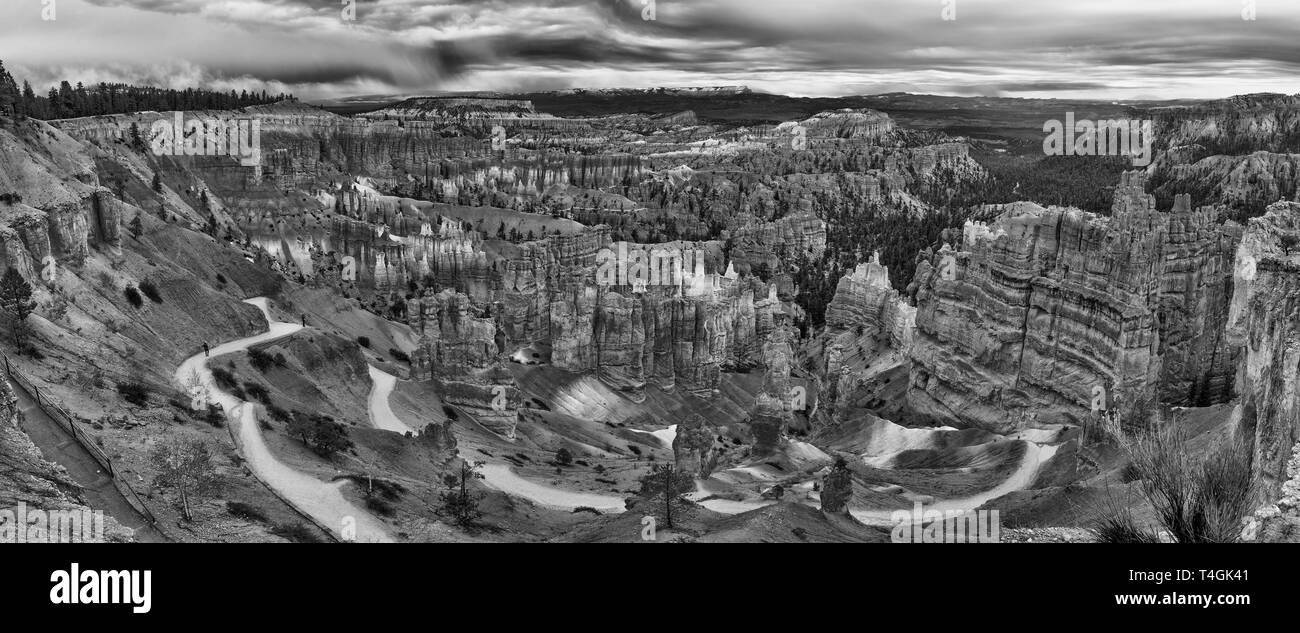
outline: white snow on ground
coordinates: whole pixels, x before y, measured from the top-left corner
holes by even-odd
[[[928,497],[919,500],[925,502],[925,509],[943,512],[974,509],[993,499],[1029,486],[1037,475],[1042,465],[1053,457],[1060,446],[1042,445],[1028,442],[1024,456],[1018,469],[999,485],[991,489],[968,497],[936,500]],[[697,501],[712,494],[703,483],[697,480],[697,491],[687,496],[713,511],[725,514],[738,514],[773,504],[771,500],[751,500],[739,501],[723,499],[712,499],[701,502]],[[892,525],[892,510],[849,510],[854,517],[864,523],[878,525]]]
[[[868,466],[885,469],[890,468],[897,455],[903,451],[927,449],[935,447],[935,436],[940,433],[947,432],[931,428],[909,428],[882,419],[873,422],[874,426],[869,446],[860,455],[863,463]]]
[[[696,479],[696,492],[686,495],[688,499],[692,500],[709,509],[724,514],[739,514],[776,503],[772,500],[755,500],[739,501],[719,498],[704,501],[700,500],[713,494],[702,481]]]
[[[627,429],[634,432],[651,435],[659,439],[665,448],[671,448],[675,439],[677,431],[677,425],[672,425],[656,431],[646,431],[634,429]]]
[[[971,510],[993,499],[1029,486],[1037,475],[1042,465],[1053,457],[1060,446],[1042,445],[1028,442],[1025,453],[1019,468],[1000,484],[992,489],[963,498],[943,499],[933,500],[925,505],[925,511],[934,510],[942,512]],[[853,516],[864,523],[892,524],[891,517],[893,510],[849,510]]]
[[[395,387],[397,378],[373,366],[369,366],[369,374],[373,384],[368,400],[368,406],[369,416],[373,425],[378,428],[403,434],[416,431],[401,421],[392,410],[389,403],[389,397]]]
[[[540,505],[567,510],[572,510],[578,507],[590,507],[606,513],[621,513],[625,511],[624,499],[620,497],[568,491],[535,483],[519,476],[506,464],[484,464],[480,472],[484,475],[484,481],[489,487],[511,495],[527,499]]]
[[[175,379],[188,389],[196,378],[210,400],[222,406],[230,417],[238,421],[239,450],[248,465],[260,478],[297,508],[325,526],[332,526],[341,531],[348,517],[355,522],[356,540],[360,542],[392,542],[382,524],[367,513],[352,505],[341,493],[342,482],[328,483],[297,471],[279,461],[265,444],[257,418],[257,406],[243,401],[219,389],[207,364],[209,358],[246,350],[251,346],[285,336],[302,329],[300,324],[275,321],[269,311],[267,299],[263,297],[244,301],[261,309],[270,325],[269,332],[221,344],[211,349],[208,357],[200,353],[184,361],[175,372]]]

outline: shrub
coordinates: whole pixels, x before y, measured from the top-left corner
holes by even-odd
[[[1140,480],[1139,490],[1154,509],[1157,519],[1176,542],[1184,543],[1234,542],[1239,540],[1243,521],[1253,510],[1251,500],[1255,492],[1254,481],[1251,475],[1252,447],[1248,439],[1238,433],[1206,450],[1193,454],[1186,450],[1187,434],[1184,426],[1156,420],[1152,428],[1144,429],[1142,423],[1147,417],[1140,405],[1124,424],[1110,417],[1103,428],[1130,457],[1133,469]],[[1120,524],[1118,528],[1101,525],[1103,529],[1123,534],[1132,521],[1113,511],[1102,511],[1104,524]],[[1126,428],[1139,429],[1131,433]]]
[[[265,403],[269,402],[269,393],[267,389],[260,384],[247,381],[243,383],[243,390],[252,399]]]
[[[272,356],[264,350],[256,348],[249,348],[247,352],[250,365],[259,371],[265,373],[275,362]]]
[[[217,273],[215,277],[216,277],[217,282],[220,284],[225,284],[227,283],[227,279],[221,273]]]
[[[118,383],[116,387],[119,394],[126,401],[137,406],[143,407],[148,404],[149,390],[147,386],[139,382],[130,382]]]
[[[283,423],[288,423],[292,418],[290,412],[282,408],[272,404],[267,404],[267,413],[272,419]]]
[[[368,348],[370,347],[371,342],[369,338],[365,336],[358,336],[356,340],[361,347]]]
[[[220,405],[214,404],[210,404],[204,417],[204,421],[216,428],[221,428],[225,426],[225,414],[223,409]]]
[[[297,437],[305,443],[315,452],[323,457],[329,457],[338,452],[352,448],[354,443],[349,439],[347,428],[343,425],[326,416],[317,414],[306,414],[295,411],[288,423],[286,431],[289,435]]]
[[[156,284],[152,280],[146,279],[139,283],[139,290],[152,301],[156,303],[163,303],[160,292]]]
[[[567,466],[573,463],[573,458],[572,453],[566,448],[561,448],[556,452],[555,459],[555,464],[562,466]]]
[[[126,299],[133,307],[138,308],[142,307],[143,303],[143,299],[139,291],[133,286],[127,286],[124,290],[124,294]]]
[[[365,505],[370,510],[382,516],[390,517],[394,515],[395,511],[391,504],[383,500],[376,497],[367,497]]]
[[[273,529],[272,533],[292,541],[300,543],[319,543],[324,542],[317,534],[304,523],[299,522],[292,524],[282,524]]]
[[[1139,524],[1129,504],[1120,502],[1113,498],[1108,497],[1106,508],[1098,517],[1092,521],[1089,529],[1098,541],[1104,543],[1160,543],[1159,536],[1148,527]]]
[[[390,349],[389,351],[391,356],[393,359],[401,362],[410,363],[410,359],[409,355],[402,351],[397,349]]]
[[[221,389],[229,391],[239,388],[239,382],[236,378],[233,372],[221,367],[215,367],[211,369],[214,380]]]
[[[267,522],[267,517],[263,512],[251,505],[243,502],[235,501],[227,501],[226,506],[227,512],[238,518],[262,522]]]

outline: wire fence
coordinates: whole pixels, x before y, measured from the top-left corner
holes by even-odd
[[[112,461],[100,446],[94,437],[89,435],[76,424],[73,419],[64,409],[11,364],[8,355],[0,352],[4,365],[5,373],[9,380],[32,396],[37,406],[71,436],[108,474],[115,487],[132,507],[152,526],[157,527],[157,520],[130,485],[120,477]]]

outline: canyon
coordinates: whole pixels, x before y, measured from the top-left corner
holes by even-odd
[[[999,504],[1037,526],[1062,519],[1045,509],[1073,486],[1095,492],[1119,480],[1125,464],[1088,436],[1100,415],[1137,423],[1151,407],[1215,417],[1212,426],[1249,436],[1259,488],[1256,539],[1285,540],[1295,533],[1300,425],[1294,414],[1295,247],[1300,214],[1294,191],[1294,97],[1152,109],[1162,140],[1151,168],[1119,174],[1108,214],[1026,200],[959,207],[940,201],[994,178],[987,155],[968,139],[907,128],[885,112],[864,108],[826,110],[778,123],[727,124],[688,110],[550,115],[523,97],[408,98],[351,117],[293,101],[185,115],[199,119],[258,118],[262,163],[254,169],[229,156],[156,155],[134,139],[173,113],[149,112],[15,123],[0,132],[0,256],[33,287],[30,345],[12,350],[18,365],[54,394],[138,483],[152,479],[146,452],[172,436],[208,441],[232,499],[261,508],[262,522],[211,499],[199,506],[209,531],[232,530],[248,540],[336,539],[343,533],[269,482],[280,471],[326,484],[336,507],[365,508],[367,525],[386,540],[604,540],[629,527],[607,501],[623,497],[634,510],[637,484],[654,465],[671,463],[694,479],[691,507],[703,538],[729,517],[796,516],[821,504],[822,481],[834,470],[853,482],[816,527],[836,539],[884,540],[879,518],[922,501],[965,510]],[[461,463],[482,461],[490,479],[472,484],[497,532],[473,532],[426,507]],[[869,221],[939,236],[903,257],[916,272],[899,270],[898,239],[850,240]],[[197,361],[223,395],[196,408],[176,367]],[[26,473],[71,488],[15,437]],[[304,420],[348,438],[330,453],[300,430]],[[26,486],[23,500],[58,508],[84,500]],[[160,516],[176,516],[165,490],[147,484],[146,504]],[[151,395],[148,407],[120,402],[122,384],[142,384]],[[196,354],[232,340],[249,343],[212,359]],[[245,471],[249,447],[278,464]],[[601,507],[559,508],[574,499],[600,499]]]

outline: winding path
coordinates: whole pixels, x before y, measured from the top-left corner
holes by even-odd
[[[396,385],[397,377],[373,366],[369,366],[369,374],[373,385],[368,398],[368,410],[372,425],[377,428],[404,434],[408,432],[417,433],[418,431],[403,423],[390,407],[389,398]]]
[[[237,420],[239,451],[255,474],[289,503],[324,526],[334,526],[335,536],[344,537],[343,530],[348,527],[355,527],[355,540],[361,542],[393,542],[384,526],[365,511],[356,507],[342,495],[341,489],[345,481],[325,482],[296,470],[280,461],[273,455],[265,443],[257,417],[257,406],[241,400],[219,388],[207,364],[209,358],[243,351],[254,345],[284,337],[303,329],[299,324],[276,321],[271,315],[266,297],[260,297],[244,301],[261,309],[269,325],[269,330],[265,333],[224,343],[210,350],[208,355],[200,353],[184,361],[175,372],[176,382],[192,390],[195,381],[211,401],[221,405],[232,421]]]
[[[486,486],[512,496],[523,498],[542,506],[571,511],[579,507],[590,507],[606,513],[622,513],[626,502],[621,497],[569,491],[529,481],[514,472],[509,465],[484,462],[480,471]],[[403,433],[415,430],[401,421],[392,410],[388,400],[396,383],[397,378],[372,366],[370,366],[370,376],[374,384],[368,399],[368,410],[373,425],[378,428]]]
[[[535,483],[521,477],[505,464],[484,463],[480,472],[484,475],[484,483],[490,487],[510,495],[525,498],[539,505],[570,511],[579,507],[590,507],[605,513],[621,513],[625,511],[625,502],[623,498],[613,496],[574,492]]]
[[[1059,447],[1054,445],[1042,445],[1025,440],[1027,445],[1025,453],[1018,468],[1001,483],[993,488],[970,496],[946,499],[937,499],[924,505],[925,509],[943,512],[972,510],[998,497],[1026,488],[1031,484],[1041,468],[1057,451]],[[739,501],[723,499],[709,499],[698,503],[711,510],[724,514],[738,514],[770,505],[776,501]],[[851,510],[849,514],[863,523],[873,525],[893,525],[892,515],[896,510]],[[698,499],[711,494],[697,481],[697,490],[690,497]]]

